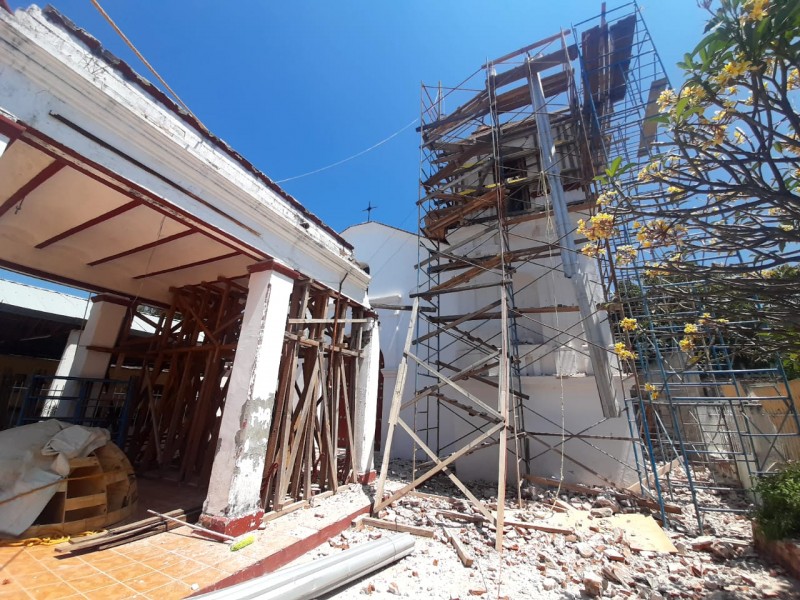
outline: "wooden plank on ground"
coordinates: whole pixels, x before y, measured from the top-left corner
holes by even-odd
[[[506,526],[525,529],[530,529],[552,533],[568,535],[575,532],[572,528],[560,526],[555,524],[550,524],[543,522],[528,522],[505,519],[504,524]]]
[[[153,517],[111,529],[102,534],[73,539],[68,542],[55,547],[56,553],[79,552],[105,549],[127,543],[179,527],[180,525],[170,521],[166,522],[159,517]],[[185,511],[181,509],[171,511],[166,515],[182,520],[186,520],[199,514],[201,509],[197,507]]]
[[[597,495],[602,494],[604,490],[583,485],[564,482],[549,478],[532,475],[523,475],[523,478],[535,484],[547,487],[559,487],[563,490],[588,495]]]
[[[448,540],[453,546],[459,558],[464,566],[468,568],[472,567],[474,560],[464,547],[461,541],[449,530],[445,528],[444,532]]]
[[[370,517],[366,517],[360,520],[362,525],[385,529],[398,532],[405,532],[417,536],[430,538],[434,537],[434,530],[429,528],[415,526],[398,523]]]
[[[455,511],[443,510],[438,510],[434,511],[439,515],[452,520],[457,520],[476,523],[481,523],[487,521],[485,516],[478,514],[468,514]]]

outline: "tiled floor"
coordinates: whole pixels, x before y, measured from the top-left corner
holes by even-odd
[[[338,495],[325,499],[315,508],[304,509],[270,522],[266,530],[257,532],[255,543],[232,553],[227,545],[197,536],[185,527],[106,550],[73,556],[55,553],[53,546],[0,547],[0,599],[92,599],[111,600],[132,598],[166,600],[185,597],[229,576],[247,569],[282,550],[300,542],[368,503],[365,496],[355,492],[350,495]]]

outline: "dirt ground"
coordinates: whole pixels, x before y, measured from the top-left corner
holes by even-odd
[[[515,489],[508,489],[507,516],[514,524],[504,528],[503,553],[495,551],[495,531],[468,502],[459,499],[460,493],[446,478],[437,478],[418,490],[421,494],[408,494],[380,513],[380,520],[425,528],[433,537],[415,537],[415,550],[408,556],[324,597],[340,599],[409,597],[452,600],[456,599],[579,598],[593,597],[662,599],[683,598],[743,599],[748,598],[800,598],[800,585],[776,566],[767,564],[753,552],[751,524],[745,513],[706,512],[704,532],[700,532],[687,494],[669,499],[682,513],[670,515],[670,529],[663,530],[650,520],[659,514],[609,489],[582,494],[532,486],[523,489],[523,509],[518,508]],[[295,562],[311,561],[395,533],[389,530],[361,525],[349,529]],[[410,478],[410,465],[404,461],[393,461],[386,491],[398,489]],[[478,497],[492,504],[497,489],[488,483],[470,486]],[[445,532],[457,538],[473,564],[468,567],[463,564]],[[701,492],[703,501],[721,507],[734,500]],[[540,524],[557,524],[554,532],[542,531]]]

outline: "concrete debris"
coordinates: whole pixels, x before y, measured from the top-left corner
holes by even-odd
[[[530,486],[522,507],[518,506],[515,490],[508,488],[506,513],[513,516],[513,525],[506,522],[504,552],[499,555],[494,548],[495,530],[472,505],[455,497],[459,491],[443,478],[434,478],[422,489],[399,499],[379,517],[402,526],[433,528],[434,538],[416,538],[416,549],[410,556],[339,591],[336,599],[409,597],[437,599],[498,598],[541,598],[547,600],[566,598],[620,598],[659,600],[678,598],[752,599],[768,597],[800,600],[800,586],[777,567],[768,566],[753,553],[751,524],[744,514],[706,512],[707,530],[699,534],[688,494],[669,499],[683,508],[680,514],[670,515],[672,526],[665,537],[679,552],[637,551],[635,542],[619,523],[622,518],[660,517],[657,511],[620,501],[615,490],[608,488],[586,493],[567,491],[556,498],[554,489]],[[361,530],[352,528],[299,560],[309,560],[353,546],[381,532],[365,524]],[[574,513],[587,515],[589,511],[603,510],[587,522],[589,527],[564,528],[561,532],[543,531],[530,526],[557,513],[563,519]],[[408,462],[393,461],[394,476],[387,481],[387,489],[392,492],[411,480]],[[471,491],[488,504],[496,502],[496,486],[487,483],[471,486]],[[704,504],[719,507],[728,499],[702,491]]]
[[[589,571],[585,573],[583,579],[584,593],[590,597],[598,597],[602,595],[605,581],[601,576],[594,572]]]
[[[587,543],[582,542],[577,544],[576,545],[576,549],[578,553],[582,558],[588,558],[592,557],[595,553],[595,549],[591,545]]]

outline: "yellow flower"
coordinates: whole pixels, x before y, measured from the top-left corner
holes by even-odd
[[[604,206],[612,202],[614,198],[617,194],[617,190],[609,190],[601,193],[598,197],[596,203],[599,206]]]
[[[661,176],[661,169],[662,165],[660,161],[656,160],[649,164],[640,171],[637,177],[639,181],[644,182],[651,181],[653,178],[653,176]]]
[[[624,318],[619,323],[620,327],[625,331],[635,331],[638,326],[638,321],[634,318]]]
[[[650,394],[651,400],[656,400],[659,396],[659,392],[655,385],[650,383],[646,383],[644,387],[645,391]]]
[[[617,355],[621,360],[632,360],[638,357],[637,355],[629,349],[627,347],[623,342],[616,343],[614,348]]]
[[[591,217],[591,222],[596,231],[599,238],[603,238],[610,237],[613,231],[614,218],[612,215],[605,213],[599,213]]]
[[[697,325],[692,323],[687,323],[684,328],[684,333],[687,334],[697,334],[699,331]]]
[[[744,4],[743,8],[748,12],[744,15],[745,21],[755,21],[755,22],[763,20],[767,15],[767,9],[769,5],[769,0],[750,0]]]
[[[792,143],[788,145],[786,149],[789,153],[800,155],[800,138],[796,133],[788,136]]]
[[[681,194],[685,192],[685,191],[682,187],[678,186],[669,186],[667,189],[667,193],[670,194]]]
[[[740,128],[736,128],[734,134],[734,141],[737,145],[741,145],[747,141],[747,138],[744,132]]]
[[[706,92],[701,86],[697,85],[688,85],[681,90],[681,98],[687,98],[691,101],[695,102],[699,102],[706,97]]]
[[[577,230],[579,234],[585,235],[589,241],[595,241],[608,238],[612,236],[614,232],[614,216],[606,213],[598,213],[590,217],[589,224],[581,218],[578,222]]]
[[[601,252],[600,247],[595,243],[586,243],[581,249],[581,253],[585,256],[591,258],[595,258],[599,256]]]
[[[619,266],[630,264],[636,259],[637,253],[637,249],[630,245],[625,245],[617,248],[616,261],[617,265],[621,265]]]
[[[679,346],[682,351],[687,352],[691,352],[694,348],[694,341],[688,337],[683,337],[679,342]]]
[[[653,277],[668,273],[666,272],[662,263],[648,263],[644,273],[646,277]]]
[[[720,74],[715,77],[716,82],[721,85],[725,85],[732,80],[739,78],[746,74],[748,71],[752,69],[752,62],[745,60],[734,61],[727,62]]]
[[[708,141],[708,145],[720,145],[724,143],[726,137],[727,125],[718,125],[713,128],[713,134]]]
[[[712,116],[711,121],[719,123],[724,122],[728,122],[732,119],[732,115],[726,110],[719,110],[714,112],[716,113]]]
[[[788,73],[786,82],[788,90],[792,90],[800,88],[800,71],[798,71],[798,67],[792,67]]]
[[[723,325],[729,323],[729,319],[719,318],[714,318],[708,313],[703,313],[698,319],[698,324],[706,326],[712,326]]]
[[[670,108],[674,105],[677,100],[674,90],[668,88],[663,90],[656,101],[660,112],[668,112]]]
[[[642,247],[647,248],[654,246],[668,245],[681,245],[683,236],[684,238],[688,232],[686,227],[682,225],[674,225],[669,223],[662,219],[656,219],[642,225],[637,232],[637,240],[641,243]]]

